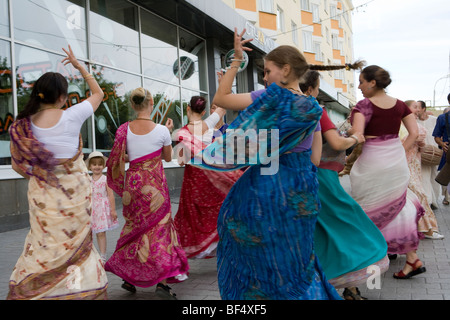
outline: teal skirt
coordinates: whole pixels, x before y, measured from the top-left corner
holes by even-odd
[[[318,217],[314,236],[316,254],[328,279],[333,279],[351,273],[355,273],[379,262],[386,258],[387,252],[387,244],[381,232],[369,218],[359,205],[343,188],[340,183],[338,173],[334,171],[318,168],[319,196],[321,207]],[[367,273],[366,277],[371,275]]]

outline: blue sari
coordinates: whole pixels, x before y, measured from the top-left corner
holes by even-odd
[[[317,169],[310,160],[311,150],[298,153],[288,152],[313,133],[321,117],[322,110],[315,100],[294,94],[274,84],[270,87],[230,125],[226,135],[218,139],[194,158],[197,166],[212,170],[235,170],[246,166],[250,166],[231,189],[221,208],[218,219],[218,230],[220,238],[217,250],[219,288],[223,300],[269,299],[273,300],[320,299],[340,299],[338,293],[328,282],[316,258],[314,250],[314,230],[320,206],[318,195]],[[264,146],[257,146],[265,152],[256,154],[249,151],[244,163],[226,161],[226,154],[232,144],[227,144],[227,140],[236,138],[239,134],[229,129],[255,130],[274,129],[279,133],[269,134],[270,138],[263,140]],[[266,160],[278,153],[282,156],[276,158],[278,168],[270,174],[262,174],[262,169],[272,166]],[[274,134],[277,139],[271,139]]]

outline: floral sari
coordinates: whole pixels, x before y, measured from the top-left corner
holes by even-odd
[[[92,192],[89,175],[83,158],[81,137],[78,152],[72,159],[60,164],[53,156],[32,134],[29,118],[14,122],[10,130],[12,158],[19,167],[30,176],[28,191],[30,222],[31,230],[25,240],[24,250],[15,267],[10,279],[8,299],[31,299],[54,300],[83,299],[106,299],[108,282],[100,257],[93,244],[90,221]]]
[[[210,258],[215,256],[215,252],[219,238],[217,230],[217,218],[222,204],[231,188],[243,173],[242,171],[220,172],[205,170],[187,164],[185,168],[178,212],[175,217],[175,224],[180,237],[181,243],[186,253],[188,258]],[[177,150],[182,146],[182,150],[192,157],[195,153],[200,151],[207,147],[201,140],[201,139],[190,133],[187,126],[178,131],[177,137],[179,142]]]
[[[107,178],[109,187],[122,197],[125,225],[116,246],[116,250],[105,265],[105,270],[115,274],[131,284],[141,287],[150,287],[167,278],[169,283],[184,279],[189,268],[185,254],[179,242],[178,236],[173,222],[169,192],[162,162],[161,150],[130,162],[130,166],[125,176],[125,160],[128,123],[124,123],[117,131],[114,145],[107,163]]]

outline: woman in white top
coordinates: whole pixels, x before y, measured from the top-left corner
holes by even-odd
[[[169,299],[176,299],[167,283],[180,281],[185,279],[189,268],[185,254],[179,243],[178,237],[173,223],[169,192],[162,162],[163,158],[168,163],[172,158],[172,143],[169,129],[173,129],[173,123],[170,118],[164,126],[154,123],[150,118],[153,108],[153,98],[149,91],[143,88],[138,88],[131,93],[131,104],[138,117],[134,121],[128,122],[119,127],[116,133],[115,142],[107,163],[107,177],[109,187],[122,197],[125,223],[114,253],[105,265],[105,269],[115,274],[125,280],[121,287],[131,292],[136,292],[135,286],[146,287],[157,285],[156,291],[161,297]],[[130,160],[129,168],[125,175],[125,161]]]
[[[92,193],[89,175],[83,157],[80,130],[83,122],[93,114],[103,100],[103,92],[94,78],[75,57],[69,45],[69,50],[64,50],[67,56],[63,61],[64,65],[71,64],[79,71],[91,89],[91,95],[87,100],[66,110],[62,110],[68,96],[68,82],[61,74],[50,72],[40,77],[34,85],[29,101],[10,129],[11,141],[12,168],[24,177],[29,179],[28,194],[31,231],[26,238],[23,252],[17,263],[11,276],[8,299],[105,299],[108,282],[100,257],[93,244],[90,224],[91,200]]]
[[[216,249],[219,238],[217,230],[217,218],[223,202],[231,188],[243,173],[242,171],[222,172],[201,169],[187,164],[185,169],[178,211],[175,217],[175,224],[178,231],[183,248],[188,258],[210,258],[216,256]],[[176,152],[176,156],[182,156],[178,159],[180,164],[186,163],[196,154],[211,144],[215,127],[225,114],[225,109],[217,108],[206,120],[202,120],[206,110],[206,100],[199,96],[193,96],[187,108],[189,123],[177,132],[177,140],[181,143],[176,147],[180,154]]]

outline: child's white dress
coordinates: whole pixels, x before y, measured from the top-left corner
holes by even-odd
[[[98,233],[107,231],[112,230],[118,227],[119,225],[118,221],[113,221],[110,211],[110,205],[107,193],[107,179],[105,175],[103,175],[96,181],[91,178],[92,190],[93,188],[92,197],[92,204],[91,225],[93,233]]]

